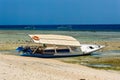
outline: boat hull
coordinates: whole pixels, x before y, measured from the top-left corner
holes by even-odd
[[[46,58],[57,58],[70,57],[76,57],[81,56],[90,55],[90,53],[86,54],[72,54],[68,53],[60,54],[62,53],[58,54],[29,54],[23,53],[25,54],[21,54],[21,56],[31,57],[35,57]]]

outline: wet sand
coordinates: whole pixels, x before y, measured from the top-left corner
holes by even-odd
[[[71,64],[65,63],[55,60],[51,59],[37,58],[29,57],[25,57],[10,55],[4,55],[0,54],[0,80],[120,80],[120,73],[105,71],[107,70],[98,70],[94,69],[79,65],[75,64]]]

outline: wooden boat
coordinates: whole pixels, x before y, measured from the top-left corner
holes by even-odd
[[[100,45],[86,44],[80,44],[80,42],[74,38],[70,36],[59,35],[47,34],[35,34],[31,35],[31,34],[29,35],[32,40],[35,44],[31,46],[21,46],[16,49],[18,52],[22,52],[22,54],[20,55],[25,56],[41,57],[47,58],[60,57],[72,57],[84,55],[88,55],[91,54],[91,53],[103,48],[105,46]]]

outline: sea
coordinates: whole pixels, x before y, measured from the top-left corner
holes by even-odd
[[[118,24],[89,24],[91,25],[87,24],[83,25],[79,25],[75,24],[77,25],[0,25],[0,30],[50,30],[65,31],[120,31],[120,25]]]
[[[115,24],[117,25],[111,24],[113,25],[106,25],[108,24],[104,25],[103,24],[99,25],[0,25],[0,43],[8,43],[24,41],[24,42],[28,40],[29,40],[28,34],[52,34],[65,35],[72,36],[81,42],[85,42],[102,41],[120,41],[120,25]]]

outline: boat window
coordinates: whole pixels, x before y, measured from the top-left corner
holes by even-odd
[[[94,49],[94,47],[90,46],[89,47],[90,49]]]

